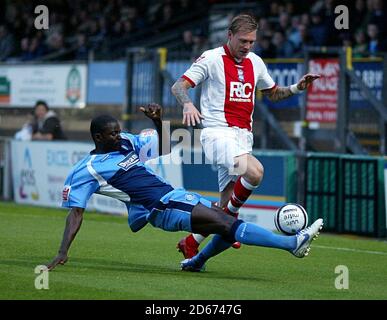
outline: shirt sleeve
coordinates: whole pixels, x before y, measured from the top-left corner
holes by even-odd
[[[261,70],[257,83],[257,89],[260,90],[265,90],[274,88],[276,85],[274,81],[270,75],[265,64],[262,60],[261,58],[257,57],[258,58],[259,70]]]
[[[85,170],[73,169],[67,178],[64,185],[62,193],[62,207],[66,207],[69,208],[73,207],[86,208],[88,200],[89,200],[92,194],[98,190],[99,186],[98,182],[88,173],[86,168],[83,169]]]
[[[196,86],[208,78],[209,72],[209,67],[211,63],[211,55],[206,51],[199,57],[183,75],[182,78],[186,79],[187,81],[191,83],[192,87]]]
[[[157,131],[153,129],[144,129],[138,135],[134,135],[127,133],[121,133],[121,137],[129,139],[132,141],[135,151],[138,155],[141,162],[145,163],[147,161],[151,159],[157,158],[159,155],[159,148],[158,146],[159,140]]]

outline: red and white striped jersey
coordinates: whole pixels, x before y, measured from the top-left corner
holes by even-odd
[[[204,117],[203,124],[204,127],[234,127],[245,128],[251,131],[252,127],[252,117],[254,109],[255,93],[256,87],[260,90],[270,89],[274,87],[275,83],[269,74],[265,65],[261,58],[251,52],[239,63],[233,58],[227,46],[225,46],[206,51],[195,61],[182,77],[191,83],[193,87],[203,82],[200,103],[201,109],[201,113]]]

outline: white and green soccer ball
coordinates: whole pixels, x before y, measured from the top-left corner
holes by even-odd
[[[274,216],[274,222],[276,227],[278,231],[287,235],[293,235],[303,229],[307,227],[308,223],[308,215],[305,209],[301,205],[292,203],[287,203],[280,207],[276,212]]]

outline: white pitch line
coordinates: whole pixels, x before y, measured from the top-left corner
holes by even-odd
[[[313,245],[313,247],[318,248],[328,249],[335,250],[346,251],[355,252],[372,254],[381,255],[387,255],[387,252],[375,251],[365,250],[349,248],[337,247],[333,247],[317,245]]]

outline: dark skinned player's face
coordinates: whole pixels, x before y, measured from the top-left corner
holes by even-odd
[[[120,126],[118,122],[108,122],[105,127],[103,132],[97,135],[96,135],[98,143],[98,144],[105,152],[109,152],[116,151],[120,150],[121,144],[121,138],[120,136],[121,130]]]

